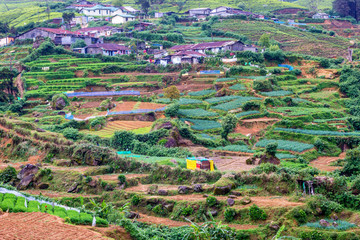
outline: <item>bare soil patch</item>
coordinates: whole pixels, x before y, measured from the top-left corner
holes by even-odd
[[[153,185],[157,185],[158,187],[158,189],[166,190],[170,191],[174,190],[178,190],[179,185],[168,185],[154,184],[144,185],[140,183],[139,184],[139,185],[128,188],[126,188],[126,191],[129,192],[139,192],[146,193],[148,191],[149,187]]]
[[[107,239],[109,238],[103,237],[101,233],[90,230],[84,227],[65,224],[63,219],[49,214],[41,213],[35,212],[37,213],[8,213],[0,216],[0,239],[6,240],[23,239],[33,240],[38,239],[60,240],[71,239],[84,240]]]
[[[346,152],[342,152],[338,157],[331,157],[323,156],[319,157],[315,160],[311,162],[310,161],[310,165],[322,171],[333,171],[337,169],[339,169],[342,167],[334,166],[330,166],[331,163],[336,161],[339,159],[344,159],[346,155]]]
[[[256,167],[256,165],[248,165],[247,166],[246,161],[249,157],[231,156],[226,156],[222,157],[213,157],[211,158],[216,166],[218,170],[223,171],[248,171]]]
[[[262,130],[266,128],[270,125],[272,125],[278,121],[279,119],[274,118],[270,118],[264,117],[265,118],[249,119],[241,120],[235,130],[236,133],[240,133],[246,136],[255,135],[256,135]]]

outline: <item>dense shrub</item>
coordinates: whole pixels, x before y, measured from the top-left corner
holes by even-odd
[[[0,172],[0,182],[7,183],[8,183],[13,180],[17,178],[17,174],[15,168],[11,166],[7,166],[4,170]]]
[[[213,196],[209,196],[208,198],[207,196],[206,202],[209,207],[212,207],[216,205],[217,203],[217,199]]]
[[[227,222],[232,222],[234,219],[236,215],[236,213],[235,209],[231,208],[226,208],[225,212],[224,213],[224,217]]]
[[[253,220],[266,220],[267,216],[267,215],[264,210],[259,208],[258,206],[254,204],[254,205],[251,206],[249,210],[250,218]]]

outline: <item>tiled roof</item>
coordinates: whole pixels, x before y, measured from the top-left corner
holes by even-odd
[[[82,28],[76,31],[77,32],[81,33],[83,32],[98,31],[104,31],[109,30],[114,28],[115,27],[107,26],[102,26],[100,27],[96,27]]]
[[[61,29],[47,28],[37,28],[40,30],[46,31],[51,33],[58,34],[76,35],[80,35],[79,33],[66,30]]]
[[[96,43],[98,44],[93,44],[86,47],[91,48],[102,48],[104,50],[109,51],[126,50],[130,50],[130,49],[123,45],[121,45],[110,43]]]
[[[188,56],[201,57],[205,57],[206,55],[207,54],[203,54],[195,51],[181,51],[175,54],[172,55],[177,56]]]
[[[96,6],[96,4],[73,4],[70,6],[79,7],[90,8]]]

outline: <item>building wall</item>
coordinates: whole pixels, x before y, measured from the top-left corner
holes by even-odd
[[[38,29],[33,29],[17,37],[17,38],[22,40],[25,39],[35,39],[35,38],[40,36],[43,37],[48,37],[53,40],[55,39],[55,35],[54,33],[50,33],[46,31]]]
[[[103,54],[103,53],[102,49],[98,48],[93,48],[89,47],[86,49],[86,53],[89,54]]]
[[[129,21],[133,21],[136,19],[134,18],[125,18],[120,16],[116,16],[112,18],[112,24],[121,24],[125,23]]]
[[[83,13],[88,16],[110,16],[114,13],[110,11],[112,10],[107,10],[101,9],[91,10],[83,9]]]

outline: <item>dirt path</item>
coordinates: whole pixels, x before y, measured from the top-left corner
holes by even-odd
[[[140,214],[140,218],[136,221],[142,222],[155,224],[164,225],[171,227],[177,227],[186,226],[190,226],[190,223],[188,222],[184,222],[171,220],[167,218],[164,218],[146,215],[144,214]],[[247,225],[233,224],[229,224],[228,226],[236,229],[239,230],[253,229],[258,227],[259,226],[253,225]]]
[[[276,118],[270,118],[265,117],[261,118],[249,119],[241,120],[235,130],[236,133],[240,133],[246,136],[255,135],[255,136],[262,130],[266,128],[271,125],[275,124],[275,123],[280,120]]]
[[[336,161],[339,159],[344,159],[346,156],[346,152],[342,152],[338,157],[331,157],[323,156],[319,157],[315,160],[311,162],[310,161],[310,165],[322,171],[333,171],[337,169],[339,169],[342,167],[334,166],[330,166],[331,163]]]
[[[107,239],[109,238],[103,237],[101,233],[90,230],[84,227],[65,224],[63,219],[58,217],[43,213],[39,213],[9,213],[0,216],[0,239],[5,240],[24,239],[33,240],[37,239],[50,240],[84,240]]]
[[[92,77],[95,78],[102,78],[108,76],[117,75],[121,75],[138,76],[149,76],[156,75],[173,76],[173,75],[177,76],[181,73],[180,72],[176,72],[162,73],[151,73],[127,72],[121,72],[119,73],[115,73],[103,74],[99,77]]]
[[[104,181],[109,181],[118,182],[118,178],[119,174],[106,174],[104,175],[99,175],[93,176],[93,178],[98,179],[102,179]],[[126,179],[128,179],[141,178],[150,175],[148,174],[127,174],[125,175]]]

